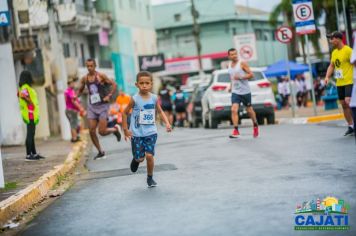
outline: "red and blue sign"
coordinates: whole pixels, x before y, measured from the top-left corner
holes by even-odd
[[[10,25],[10,16],[9,11],[0,11],[0,26],[6,26]]]
[[[293,0],[293,12],[296,30],[296,33],[300,35],[315,33],[316,29],[313,10],[312,0]]]

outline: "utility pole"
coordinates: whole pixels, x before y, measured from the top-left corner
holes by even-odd
[[[200,38],[200,27],[198,23],[197,24],[197,20],[199,16],[199,12],[196,10],[194,0],[191,0],[191,12],[193,20],[193,33],[195,41],[197,51],[199,66],[199,75],[203,76],[202,75],[204,74],[202,62],[201,55],[201,50],[202,48]]]
[[[55,0],[48,0],[49,29],[50,38],[51,42],[51,47],[52,55],[54,55],[54,61],[56,69],[56,76],[57,98],[58,107],[60,122],[60,124],[62,139],[66,140],[70,140],[70,126],[65,114],[65,108],[66,110],[65,102],[64,91],[67,85],[67,74],[65,62],[63,54],[62,44],[59,41],[59,36],[57,32],[56,24],[55,19],[57,19],[58,26],[60,27],[58,20],[58,17],[55,17]]]

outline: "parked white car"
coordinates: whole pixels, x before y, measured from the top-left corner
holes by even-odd
[[[205,74],[201,76],[200,75],[196,75],[194,76],[188,77],[186,84],[187,87],[191,87],[195,88],[197,86],[203,83],[208,83],[211,79],[211,74]]]
[[[202,98],[202,116],[203,126],[206,128],[217,128],[219,123],[222,121],[231,121],[231,93],[228,92],[231,85],[230,77],[227,69],[219,70],[214,71],[210,84]],[[271,83],[265,76],[261,68],[251,68],[251,70],[254,74],[254,79],[249,80],[252,96],[252,105],[256,113],[258,123],[263,125],[266,117],[268,124],[275,124],[275,115],[274,108],[276,107],[276,103],[272,88]],[[249,118],[245,107],[241,105],[239,111],[239,115],[240,119]]]

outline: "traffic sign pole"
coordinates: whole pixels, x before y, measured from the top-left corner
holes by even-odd
[[[294,118],[296,114],[295,110],[296,106],[294,90],[291,82],[291,73],[289,63],[288,48],[286,51],[286,59],[287,71],[289,80],[288,82],[291,94],[292,106],[292,117]]]
[[[4,178],[3,167],[2,163],[1,150],[1,145],[0,148],[0,188],[4,188],[5,186]]]
[[[310,55],[309,44],[309,38],[307,34],[304,35],[307,49],[307,57],[309,68],[310,75],[310,79],[312,95],[313,107],[315,117],[317,114],[316,103],[314,87],[314,82],[312,70]]]
[[[297,34],[302,35],[304,35],[305,40],[307,48],[307,58],[309,66],[309,70],[311,81],[311,85],[312,97],[313,103],[314,115],[317,115],[316,102],[315,98],[314,83],[310,57],[309,42],[308,34],[313,33],[316,31],[314,16],[313,9],[312,0],[294,0],[292,1],[293,5],[293,13],[296,29]]]
[[[278,28],[276,32],[276,37],[278,41],[287,45],[289,43],[290,43],[293,37],[293,32],[291,28],[286,26],[282,26]],[[295,110],[296,106],[296,103],[294,93],[294,89],[291,82],[291,74],[289,62],[288,50],[288,46],[286,46],[287,50],[286,51],[286,57],[287,75],[289,79],[288,83],[291,94],[292,104],[292,117],[294,118],[296,114]]]

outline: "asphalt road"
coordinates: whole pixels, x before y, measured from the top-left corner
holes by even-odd
[[[31,222],[21,235],[62,235],[126,235],[203,235],[265,235],[356,235],[356,147],[354,137],[342,137],[345,129],[336,122],[323,125],[281,125],[261,127],[261,136],[257,139],[252,139],[252,127],[240,128],[241,138],[234,140],[229,139],[230,129],[222,128],[215,130],[193,129],[177,129],[169,135],[160,129],[156,151],[156,171],[154,177],[158,184],[157,188],[147,188],[145,166],[140,167],[139,172],[132,175],[128,169],[132,157],[129,143],[116,143],[114,137],[103,138],[102,142],[108,155],[106,159],[96,161],[90,160],[86,163],[91,173],[80,176],[80,180],[66,193]],[[350,231],[309,231],[299,232],[294,230],[294,214],[296,205],[308,200],[333,196],[343,199],[350,205],[349,218]]]

